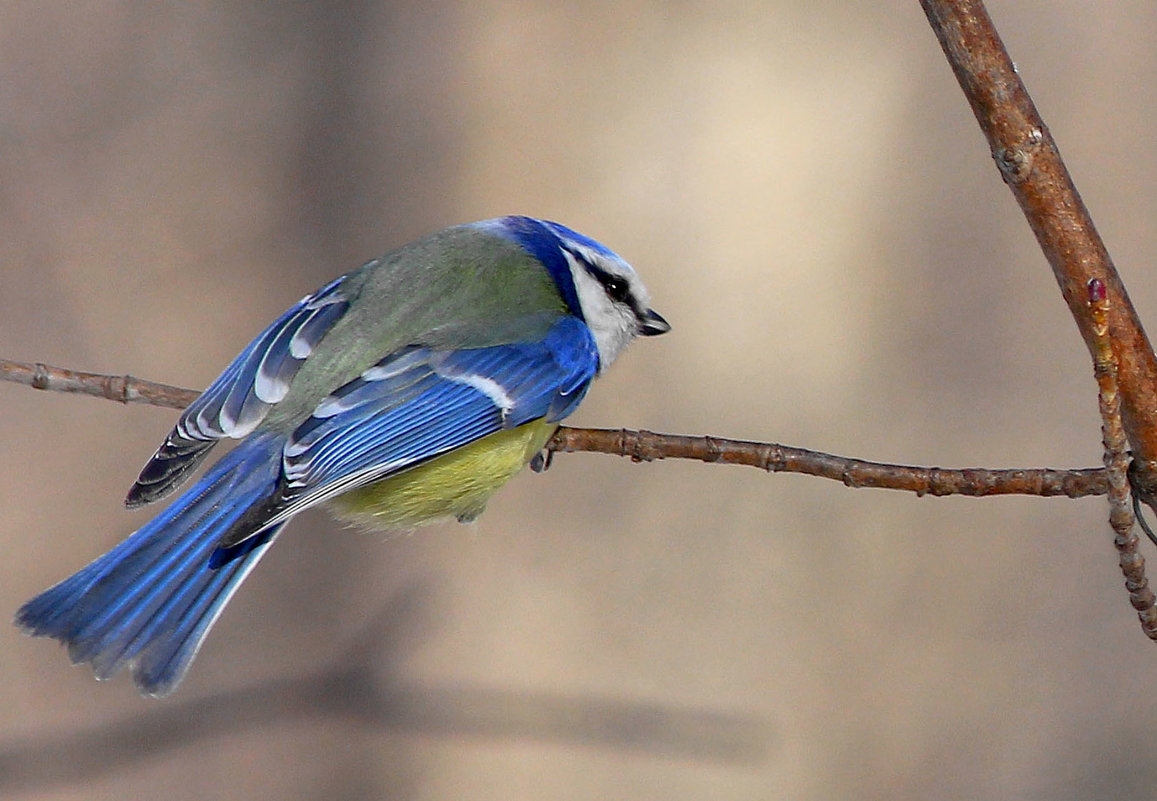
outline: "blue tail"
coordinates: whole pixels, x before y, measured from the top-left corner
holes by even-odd
[[[202,641],[232,595],[280,531],[280,524],[227,550],[218,552],[217,542],[246,511],[275,492],[280,469],[281,439],[270,435],[250,437],[224,456],[198,483],[179,497],[171,506],[116,547],[70,577],[30,600],[17,613],[16,624],[31,635],[53,637],[66,644],[73,663],[90,662],[97,679],[107,679],[128,664],[137,685],[146,694],[161,696],[171,692],[183,678]]]

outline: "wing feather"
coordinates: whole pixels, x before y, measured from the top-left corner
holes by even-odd
[[[146,465],[126,498],[126,506],[136,507],[159,499],[179,486],[220,438],[243,438],[259,425],[273,406],[284,398],[294,377],[322,339],[347,310],[349,303],[342,286],[345,275],[298,302],[261,333],[184,412],[165,441]]]
[[[570,315],[560,318],[541,341],[450,351],[411,346],[387,357],[326,398],[290,438],[283,450],[283,490],[278,508],[269,515],[266,526],[275,525],[305,509],[351,489],[393,475],[486,436],[538,419],[557,422],[574,410],[598,370],[597,344],[586,325]]]

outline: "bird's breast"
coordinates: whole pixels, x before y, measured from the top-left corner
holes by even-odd
[[[531,460],[543,448],[559,424],[537,420],[507,431],[495,433],[398,474],[346,493],[329,502],[330,509],[340,518],[364,528],[387,529],[407,528],[449,517],[469,521],[481,513],[490,497]]]

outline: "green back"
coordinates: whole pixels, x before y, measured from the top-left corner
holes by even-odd
[[[348,310],[301,367],[285,398],[271,409],[262,429],[289,432],[301,423],[325,397],[391,353],[410,345],[452,348],[482,347],[541,337],[567,309],[547,270],[517,243],[470,225],[443,230],[369,263],[350,274],[342,287],[351,304]]]

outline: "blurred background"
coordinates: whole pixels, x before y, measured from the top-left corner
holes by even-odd
[[[544,2],[49,2],[0,5],[0,356],[202,387],[277,313],[336,274],[446,224],[517,212],[557,219],[611,246],[637,267],[674,332],[631,348],[570,422],[775,441],[864,458],[946,466],[1096,466],[1101,456],[1090,360],[1024,220],[1004,185],[917,2]],[[559,456],[548,474],[519,476],[474,526],[446,524],[394,539],[345,531],[318,512],[299,518],[229,606],[176,696],[140,699],[126,676],[98,685],[54,644],[0,625],[0,794],[6,798],[491,799],[1157,798],[1157,655],[1127,604],[1102,500],[918,498],[797,476],[691,463],[642,464],[588,454]],[[1143,319],[1156,322],[1157,10],[1150,2],[993,0],[989,7],[1115,258]],[[0,607],[4,614],[118,542],[149,514],[123,510],[121,498],[176,417],[175,412],[34,391],[0,384]]]

